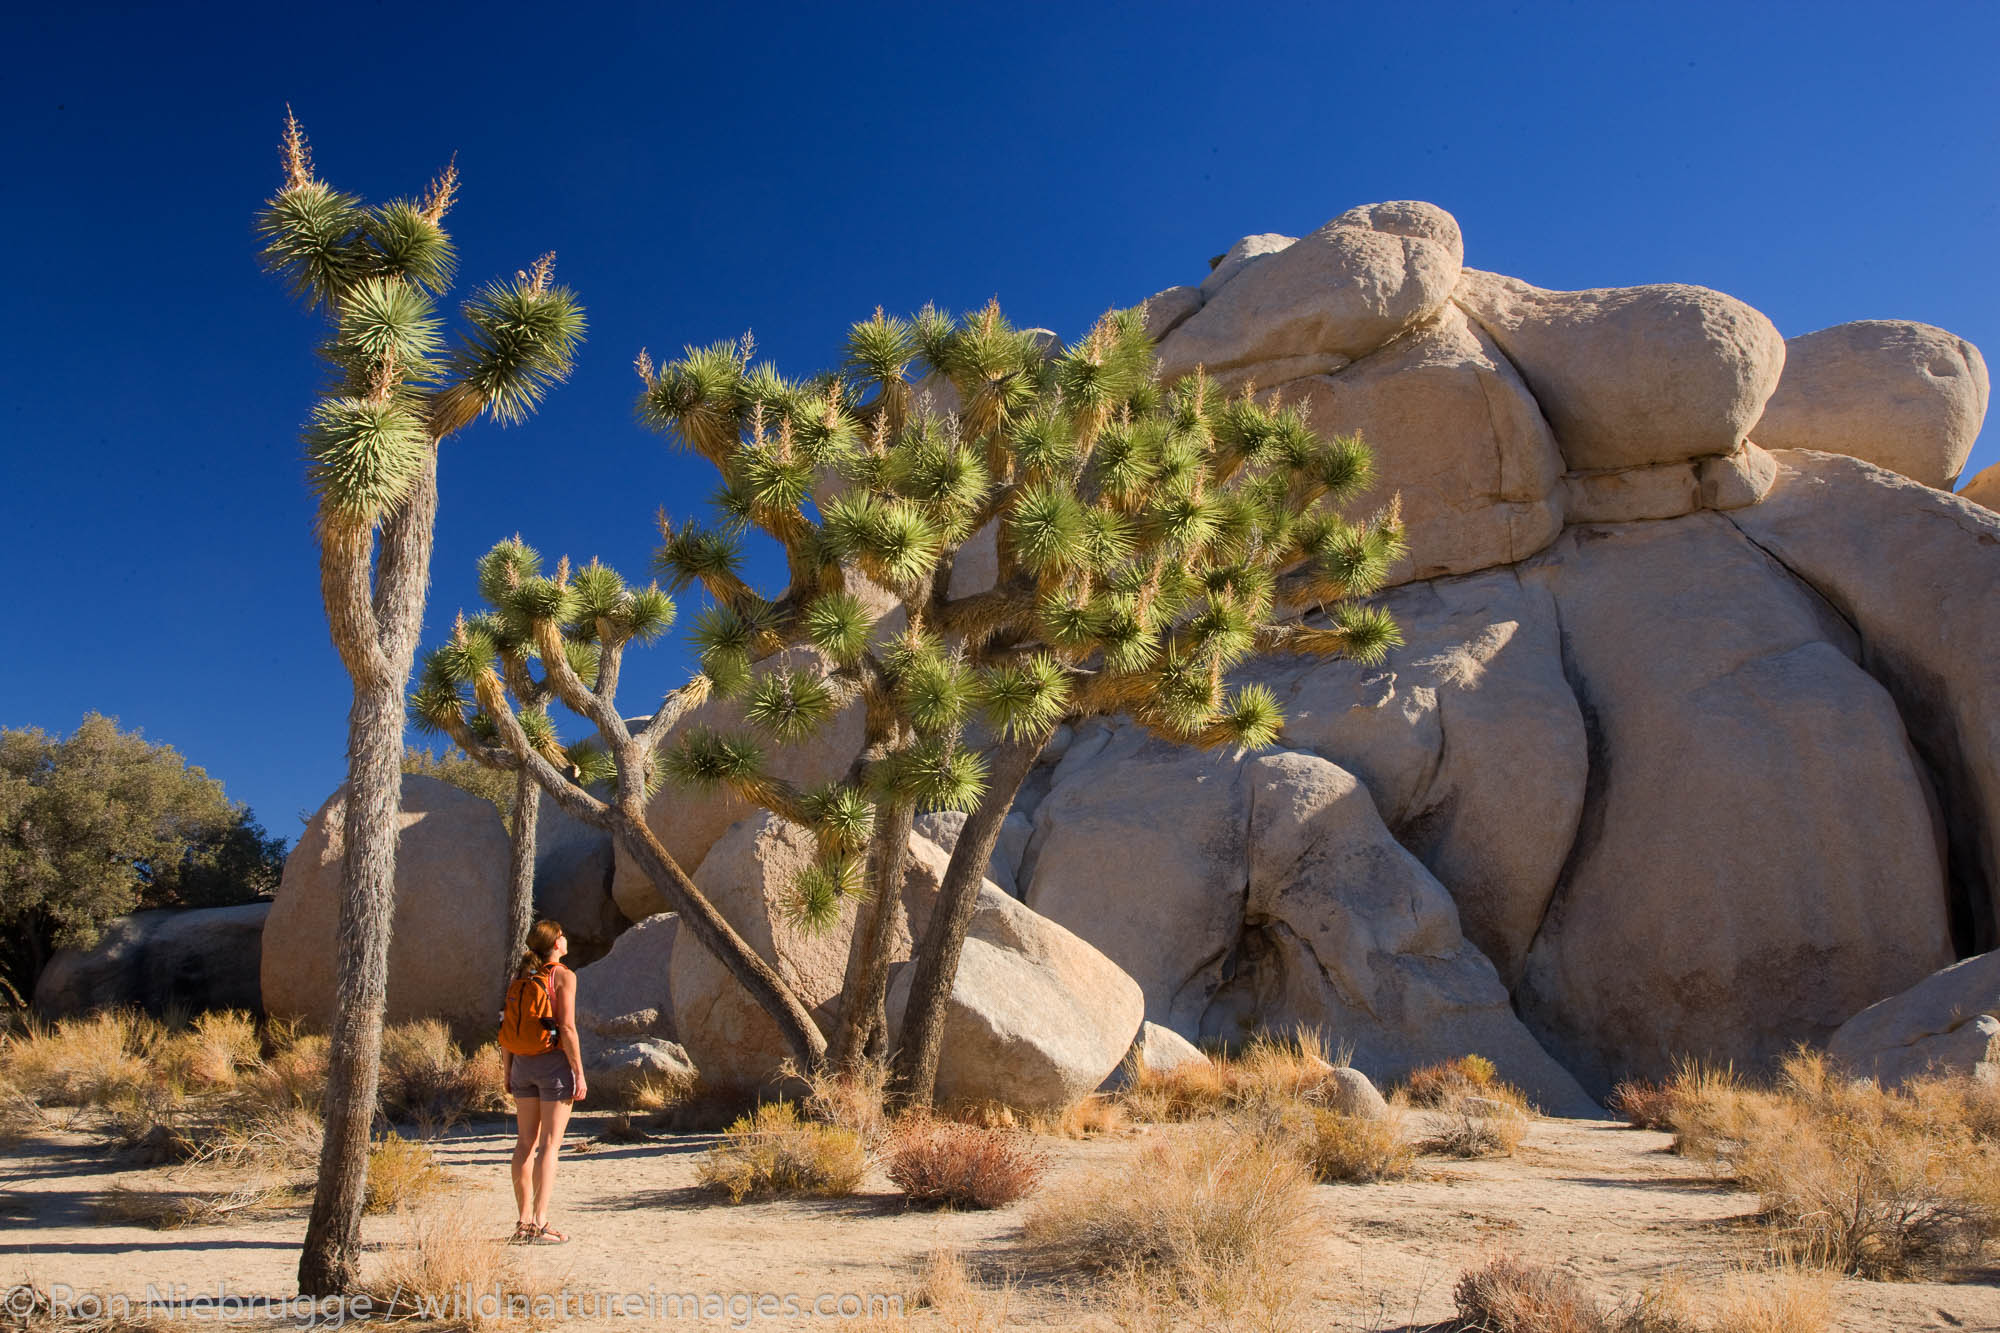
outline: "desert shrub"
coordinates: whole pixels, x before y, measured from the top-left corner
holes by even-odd
[[[180,1030],[162,1031],[142,1054],[153,1066],[156,1076],[174,1088],[197,1093],[229,1091],[237,1086],[241,1074],[258,1066],[262,1046],[253,1018],[240,1011],[212,1011],[193,1016]]]
[[[364,1209],[369,1212],[388,1212],[415,1202],[442,1187],[448,1178],[428,1144],[403,1138],[392,1131],[370,1143]]]
[[[914,1116],[900,1124],[888,1147],[887,1174],[910,1201],[924,1205],[987,1209],[1003,1207],[1024,1197],[1038,1185],[1049,1163],[1024,1134],[1006,1129],[990,1129]]]
[[[254,1182],[223,1191],[181,1190],[150,1185],[130,1185],[120,1182],[94,1203],[93,1216],[106,1222],[142,1225],[161,1230],[228,1223],[244,1212],[288,1199],[289,1191],[271,1182]]]
[[[330,1046],[325,1036],[273,1025],[274,1048],[257,1067],[247,1071],[239,1081],[239,1088],[248,1104],[274,1111],[301,1108],[317,1112],[324,1099]]]
[[[298,1106],[262,1107],[251,1104],[246,1113],[222,1121],[203,1148],[202,1157],[223,1167],[253,1168],[269,1174],[288,1174],[310,1170],[318,1164],[325,1129],[317,1111]]]
[[[1325,1081],[1336,1064],[1345,1063],[1345,1053],[1331,1052],[1317,1032],[1306,1030],[1286,1036],[1259,1034],[1235,1054],[1215,1054],[1208,1061],[1188,1063],[1163,1072],[1137,1068],[1121,1099],[1135,1119],[1157,1122],[1182,1122],[1244,1109],[1308,1099]]]
[[[1736,1144],[1740,1143],[1749,1123],[1769,1106],[1769,1095],[1745,1085],[1729,1065],[1713,1065],[1690,1059],[1679,1060],[1665,1087],[1665,1116],[1674,1134],[1673,1152],[1710,1165],[1724,1165]]]
[[[153,1081],[153,1072],[144,1054],[163,1035],[158,1023],[130,1010],[113,1010],[63,1020],[50,1027],[32,1023],[6,1044],[0,1070],[18,1089],[41,1106],[100,1106],[119,1096],[143,1092]]]
[[[1348,1115],[1323,1107],[1309,1107],[1300,1150],[1315,1179],[1328,1183],[1369,1183],[1406,1177],[1411,1171],[1415,1154],[1405,1132],[1400,1110],[1392,1108],[1386,1117],[1374,1119]]]
[[[429,1206],[409,1213],[404,1244],[386,1248],[368,1292],[378,1313],[393,1317],[413,1318],[424,1323],[476,1330],[510,1322],[510,1314],[528,1311],[538,1293],[532,1285],[521,1252],[481,1235],[471,1210]],[[482,1302],[480,1298],[496,1292],[499,1300]],[[520,1310],[511,1312],[505,1307],[518,1304]]]
[[[409,1120],[427,1127],[447,1127],[472,1114],[504,1110],[508,1105],[497,1047],[482,1047],[468,1058],[442,1021],[427,1019],[386,1028],[383,1038],[380,1103],[384,1115],[393,1120]]]
[[[1670,1132],[1674,1127],[1673,1114],[1676,1102],[1672,1091],[1666,1084],[1641,1079],[1624,1081],[1616,1086],[1607,1101],[1608,1108],[1633,1128]]]
[[[703,1156],[697,1168],[701,1186],[728,1195],[733,1203],[756,1197],[795,1195],[840,1196],[854,1193],[866,1172],[867,1158],[860,1136],[851,1129],[802,1120],[792,1103],[766,1103],[729,1126],[721,1142]]]
[[[887,1066],[876,1062],[866,1062],[855,1068],[834,1073],[821,1072],[807,1075],[808,1093],[803,1103],[804,1113],[810,1120],[852,1131],[865,1146],[872,1147],[885,1139],[889,1127],[885,1095],[889,1072]]]
[[[1060,1264],[1126,1282],[1137,1295],[1225,1310],[1283,1304],[1296,1297],[1302,1283],[1294,1264],[1312,1243],[1311,1176],[1296,1154],[1273,1137],[1227,1124],[1215,1132],[1177,1133],[1145,1150],[1135,1168],[1095,1174],[1044,1190],[1026,1218],[1026,1238]]]
[[[1461,1325],[1484,1333],[1610,1333],[1606,1316],[1596,1301],[1573,1275],[1562,1269],[1502,1254],[1461,1275],[1453,1293]]]
[[[1033,1132],[1061,1138],[1085,1139],[1121,1133],[1127,1126],[1126,1108],[1123,1102],[1114,1097],[1091,1094],[1057,1112],[1033,1116],[1028,1126]]]
[[[945,1327],[957,1333],[988,1333],[1008,1326],[1011,1309],[1011,1290],[1003,1285],[997,1291],[984,1286],[972,1272],[961,1253],[951,1245],[940,1245],[927,1255],[912,1297],[915,1307],[935,1312]]]
[[[1453,1060],[1421,1067],[1413,1071],[1403,1084],[1411,1104],[1422,1107],[1440,1106],[1453,1093],[1473,1092],[1482,1095],[1497,1082],[1497,1069],[1490,1060],[1473,1053]]]
[[[1423,1151],[1462,1158],[1510,1157],[1526,1136],[1530,1119],[1516,1104],[1463,1090],[1450,1093],[1430,1113],[1430,1131],[1421,1144]]]
[[[1758,1193],[1764,1215],[1803,1258],[1845,1271],[1876,1277],[1902,1276],[1975,1257],[2000,1226],[2000,1147],[1980,1140],[1958,1116],[1957,1104],[1934,1094],[1926,1100],[1883,1089],[1871,1080],[1849,1080],[1830,1068],[1822,1055],[1801,1051],[1784,1061],[1776,1091],[1734,1126],[1735,1138],[1727,1151],[1739,1184]]]
[[[5,1078],[0,1078],[0,1146],[16,1143],[40,1130],[46,1124],[46,1117],[34,1100]]]

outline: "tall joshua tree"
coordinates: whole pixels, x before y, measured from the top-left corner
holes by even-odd
[[[321,1164],[299,1268],[300,1291],[312,1295],[338,1294],[353,1287],[365,1188],[368,1140],[377,1096],[400,794],[404,694],[422,621],[432,552],[439,444],[483,415],[509,425],[527,418],[550,384],[566,378],[585,322],[574,293],[551,282],[552,255],[510,281],[493,281],[464,303],[456,345],[448,345],[437,301],[450,287],[456,258],[442,221],[458,192],[456,166],[448,166],[421,198],[369,205],[317,178],[304,132],[288,108],[282,152],[284,183],[256,218],[263,260],[309,308],[322,312],[333,327],[320,349],[331,375],[304,434],[309,479],[316,497],[321,590],[333,641],[352,682],[336,1008],[332,1025]]]
[[[972,805],[926,933],[915,949],[912,993],[895,1061],[907,1096],[928,1102],[934,1085],[942,1017],[983,874],[1005,815],[1047,737],[1061,719],[1124,711],[1163,734],[1197,744],[1264,745],[1283,721],[1267,689],[1226,690],[1226,671],[1254,649],[1378,657],[1400,639],[1392,620],[1352,599],[1375,588],[1403,546],[1395,505],[1362,522],[1348,522],[1338,508],[1370,485],[1370,454],[1357,438],[1320,439],[1298,411],[1215,391],[1200,375],[1163,390],[1139,311],[1113,312],[1073,347],[1055,348],[988,309],[962,322],[928,310],[911,322],[877,316],[854,327],[840,373],[795,386],[723,344],[654,371],[642,356],[642,416],[704,453],[723,475],[720,528],[666,531],[660,563],[678,585],[699,580],[716,600],[715,642],[739,645],[752,625],[776,643],[811,631],[804,609],[853,568],[890,590],[907,618],[893,660],[863,663],[871,756],[893,773],[905,752],[933,771],[948,757],[957,775],[926,793],[869,783],[878,803],[867,876],[868,906],[857,929],[839,1055],[851,1059],[876,1032],[909,811],[921,803]],[[736,534],[752,524],[779,540],[792,584],[774,603],[756,597],[737,575]],[[992,526],[999,565],[993,588],[953,598],[953,568],[971,537]],[[966,752],[959,732],[976,708],[999,739],[982,761]]]

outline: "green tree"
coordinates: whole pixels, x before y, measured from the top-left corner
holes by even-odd
[[[116,720],[92,713],[67,737],[53,737],[35,728],[0,729],[0,926],[5,932],[5,977],[21,995],[28,996],[53,949],[91,946],[106,921],[140,907],[205,906],[254,900],[275,890],[285,856],[283,842],[266,834],[247,809],[228,800],[221,784],[187,762],[174,748],[119,729]]]
[[[718,603],[699,631],[704,654],[741,653],[752,638],[813,642],[858,671],[870,708],[867,794],[878,803],[866,881],[826,873],[795,892],[806,909],[828,913],[811,899],[865,884],[869,904],[857,930],[840,1058],[882,1030],[881,997],[911,810],[931,805],[970,809],[930,923],[914,954],[911,998],[895,1060],[906,1096],[930,1100],[946,999],[999,826],[1046,739],[1061,720],[1119,711],[1183,743],[1268,745],[1283,723],[1275,697],[1258,686],[1229,691],[1226,673],[1252,651],[1342,653],[1373,660],[1401,640],[1392,619],[1356,599],[1378,586],[1403,546],[1396,505],[1356,522],[1339,509],[1371,484],[1371,454],[1357,438],[1320,438],[1299,410],[1214,391],[1202,375],[1161,387],[1140,311],[1113,312],[1070,347],[1013,327],[994,306],[961,321],[928,309],[912,321],[877,316],[853,328],[840,373],[793,384],[726,345],[691,353],[655,373],[642,356],[641,416],[707,457],[722,474],[718,526],[670,528],[659,561],[675,587],[699,581]],[[888,590],[906,622],[884,654],[865,649],[865,626],[844,625],[848,644],[829,643],[814,618],[855,572]],[[753,800],[770,785],[747,738],[689,737],[682,771],[727,779]],[[785,551],[791,583],[777,600],[760,599],[740,578],[739,536],[752,526],[775,538]],[[952,575],[967,544],[990,527],[998,572],[992,588],[953,598]],[[962,731],[977,710],[997,740],[982,757],[967,750]],[[795,682],[763,706],[768,715],[807,691]]]
[[[796,994],[724,919],[655,837],[645,820],[645,805],[667,767],[657,749],[674,724],[717,688],[742,688],[721,658],[662,700],[650,719],[634,731],[616,705],[624,652],[661,635],[674,619],[674,603],[656,586],[636,588],[596,561],[573,574],[566,557],[546,576],[537,553],[517,539],[498,544],[481,562],[478,581],[490,610],[472,618],[459,616],[450,639],[427,656],[421,682],[408,699],[411,718],[421,729],[448,735],[472,758],[496,770],[525,771],[570,815],[609,832],[681,917],[682,928],[714,955],[773,1018],[802,1069],[823,1064],[826,1040]],[[550,694],[595,729],[597,739],[564,746],[546,709]],[[855,840],[833,811],[824,824],[841,851]],[[774,783],[761,794],[767,803],[783,799]],[[786,803],[796,816],[806,819],[804,799]],[[545,674],[538,682],[527,667],[538,659]],[[830,709],[833,692],[820,686]]]
[[[334,643],[352,683],[337,993],[325,1107],[326,1137],[298,1275],[302,1293],[339,1294],[355,1285],[370,1126],[377,1093],[403,749],[404,695],[422,622],[434,534],[439,444],[483,415],[508,425],[530,416],[548,387],[568,376],[585,321],[573,292],[552,282],[552,254],[510,281],[492,281],[463,303],[456,345],[448,345],[437,300],[451,286],[456,255],[442,222],[459,188],[455,167],[448,167],[421,198],[369,205],[317,178],[304,134],[288,110],[282,153],[285,181],[257,217],[263,260],[309,308],[322,312],[333,327],[319,351],[332,373],[303,434],[310,482],[316,498],[321,593]]]

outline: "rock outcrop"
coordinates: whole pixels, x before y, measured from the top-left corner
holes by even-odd
[[[1569,292],[1544,290],[1518,280],[1467,269],[1454,299],[1494,339],[1533,392],[1571,469],[1581,471],[1625,468],[1731,454],[1746,439],[1776,387],[1785,361],[1785,345],[1769,319],[1740,301],[1706,288],[1675,284]]]
[[[216,908],[142,911],[108,921],[92,949],[61,949],[52,956],[36,982],[31,1002],[38,1014],[47,1019],[63,1018],[98,1009],[134,1006],[152,1014],[227,1009],[261,1013],[260,955],[269,902]]]
[[[998,1102],[1030,1110],[1057,1110],[1094,1091],[1119,1066],[1139,1031],[1145,1005],[1139,986],[1097,949],[989,885],[981,890],[945,1013],[936,1092],[942,1102]],[[892,977],[887,1012],[892,1028],[900,1029],[908,1002],[909,968],[903,967]]]
[[[538,791],[534,893],[534,914],[560,921],[570,942],[569,966],[582,967],[602,958],[630,923],[620,910],[612,892],[615,856],[611,832],[585,823],[564,812],[546,793]]]
[[[471,1030],[495,1028],[502,1003],[508,954],[507,891],[510,843],[497,809],[489,802],[434,778],[405,774],[395,876],[395,909],[388,960],[387,1022],[436,1017]],[[265,1010],[272,1015],[298,1018],[323,1027],[331,1020],[337,987],[337,931],[344,838],[345,787],[317,811],[289,856],[262,934],[261,987]]]
[[[1590,776],[1581,822],[1515,998],[1529,1024],[1588,1088],[1603,1094],[1619,1076],[1664,1077],[1683,1053],[1761,1067],[1801,1040],[1822,1042],[1845,1017],[1950,962],[1942,847],[1918,761],[1889,692],[1859,667],[1853,631],[1815,594],[1717,515],[1696,515],[1671,523],[1575,528],[1522,574],[1552,592],[1562,629],[1565,668],[1590,736]]]
[[[1767,449],[1830,452],[1862,459],[1932,487],[1950,488],[1968,457],[1988,406],[1989,380],[1983,357],[1972,344],[1932,325],[1900,320],[1865,320],[1835,326],[1786,340],[1784,374],[1751,435]]]
[[[602,958],[577,970],[579,1025],[595,1027],[619,1023],[636,1032],[628,1020],[635,1014],[651,1014],[642,1026],[646,1033],[672,1038],[676,1033],[669,982],[670,957],[678,934],[678,917],[670,912],[649,917],[622,933]]]
[[[1842,1025],[1827,1042],[1828,1053],[1856,1072],[1894,1086],[1925,1075],[1975,1074],[2000,1052],[2000,952],[1985,953],[1945,968],[1900,994],[1871,1005]]]
[[[1966,501],[2000,513],[2000,464],[1996,464],[1983,470],[1958,490],[1958,495]]]
[[[1462,936],[1452,899],[1423,865],[1388,834],[1366,789],[1353,775],[1314,755],[1190,751],[1120,724],[1094,743],[1078,737],[1035,813],[1036,835],[1022,869],[1027,904],[1088,939],[1140,983],[1149,1019],[1187,1035],[1239,1039],[1259,1029],[1316,1029],[1354,1050],[1355,1065],[1380,1078],[1395,1078],[1422,1064],[1476,1051],[1493,1058],[1507,1076],[1548,1107],[1566,1114],[1594,1113],[1592,1102],[1521,1027],[1493,965]]]

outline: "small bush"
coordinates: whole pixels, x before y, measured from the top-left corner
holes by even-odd
[[[926,1257],[913,1298],[916,1307],[936,1312],[945,1327],[957,1333],[987,1333],[1007,1326],[1011,1310],[1011,1291],[1003,1285],[996,1293],[979,1283],[957,1248],[941,1244]]]
[[[440,1189],[449,1178],[437,1161],[429,1145],[388,1132],[370,1144],[364,1211],[375,1213],[392,1211],[412,1203]]]
[[[17,1143],[42,1129],[47,1119],[33,1099],[5,1079],[0,1079],[0,1146]]]
[[[868,1147],[878,1144],[888,1135],[888,1117],[885,1108],[885,1092],[890,1071],[884,1064],[868,1062],[855,1069],[832,1073],[817,1073],[806,1077],[809,1089],[802,1108],[809,1119],[851,1131]]]
[[[1477,1094],[1462,1091],[1450,1094],[1432,1113],[1431,1133],[1422,1141],[1423,1151],[1467,1159],[1511,1156],[1526,1136],[1529,1118],[1514,1104]]]
[[[1404,1132],[1400,1111],[1394,1109],[1383,1119],[1362,1118],[1315,1106],[1308,1109],[1309,1123],[1299,1148],[1316,1180],[1327,1183],[1369,1183],[1408,1177],[1416,1155]]]
[[[330,1052],[328,1040],[324,1035],[303,1033],[273,1024],[276,1046],[259,1066],[245,1074],[238,1085],[251,1104],[274,1111],[303,1108],[317,1113],[323,1104]]]
[[[1217,1055],[1206,1061],[1190,1062],[1162,1072],[1138,1069],[1122,1097],[1125,1105],[1136,1119],[1165,1123],[1184,1122],[1234,1111],[1307,1100],[1344,1056],[1329,1051],[1322,1037],[1308,1030],[1287,1037],[1259,1034],[1236,1055]]]
[[[913,1118],[900,1125],[889,1146],[887,1174],[912,1203],[985,1209],[1004,1207],[1024,1197],[1038,1185],[1047,1168],[1047,1157],[1035,1151],[1026,1136],[1011,1130],[981,1128],[947,1121]]]
[[[392,1120],[409,1120],[427,1127],[446,1128],[473,1114],[505,1110],[508,1105],[502,1074],[503,1066],[497,1047],[482,1047],[468,1058],[443,1022],[432,1019],[403,1024],[384,1030],[380,1102],[384,1116]]]
[[[231,1119],[218,1126],[212,1139],[204,1147],[203,1158],[222,1166],[253,1169],[270,1174],[288,1174],[312,1170],[318,1163],[323,1143],[324,1126],[317,1112],[301,1107],[291,1106],[278,1109],[253,1109],[248,1116]]]
[[[102,1221],[142,1225],[161,1230],[228,1223],[244,1211],[260,1208],[290,1197],[285,1187],[258,1182],[222,1192],[187,1191],[118,1183],[94,1205],[94,1215]]]
[[[859,1135],[850,1129],[801,1120],[794,1105],[782,1102],[763,1105],[729,1126],[721,1143],[704,1155],[698,1166],[698,1180],[703,1187],[727,1194],[734,1203],[748,1198],[791,1195],[842,1196],[855,1192],[866,1172],[867,1156]]]
[[[253,1019],[242,1011],[211,1011],[195,1016],[186,1031],[173,1034],[162,1042],[158,1059],[173,1084],[195,1091],[226,1091],[236,1088],[241,1074],[259,1064],[261,1045]]]
[[[1,1071],[20,1091],[42,1106],[102,1106],[117,1098],[144,1094],[155,1079],[144,1054],[164,1034],[158,1023],[133,1011],[115,1010],[64,1020],[49,1028],[33,1023],[6,1044]]]
[[[1462,1324],[1481,1333],[1610,1333],[1604,1312],[1582,1284],[1565,1270],[1503,1254],[1462,1275],[1454,1289],[1454,1298]]]
[[[1871,1080],[1849,1080],[1830,1068],[1822,1055],[1801,1050],[1783,1063],[1777,1092],[1740,1119],[1730,1154],[1739,1183],[1758,1192],[1765,1216],[1804,1258],[1846,1271],[1879,1278],[1908,1275],[1976,1257],[2000,1226],[2000,1147],[1980,1140],[1958,1115],[1958,1104],[1934,1093],[1924,1100],[1885,1090]]]
[[[1309,1250],[1313,1235],[1310,1174],[1294,1152],[1273,1138],[1230,1124],[1213,1133],[1179,1133],[1145,1150],[1135,1168],[1097,1174],[1043,1192],[1026,1219],[1026,1238],[1066,1266],[1137,1283],[1138,1294],[1213,1308],[1242,1309],[1254,1301],[1283,1306],[1302,1289],[1295,1261]]]
[[[1090,1095],[1056,1113],[1032,1117],[1029,1128],[1034,1132],[1060,1138],[1085,1139],[1118,1134],[1127,1128],[1126,1108],[1123,1102],[1111,1097]]]
[[[1671,1089],[1666,1085],[1646,1080],[1629,1080],[1616,1085],[1607,1102],[1608,1108],[1633,1128],[1670,1132],[1674,1127],[1674,1112],[1676,1100]]]

